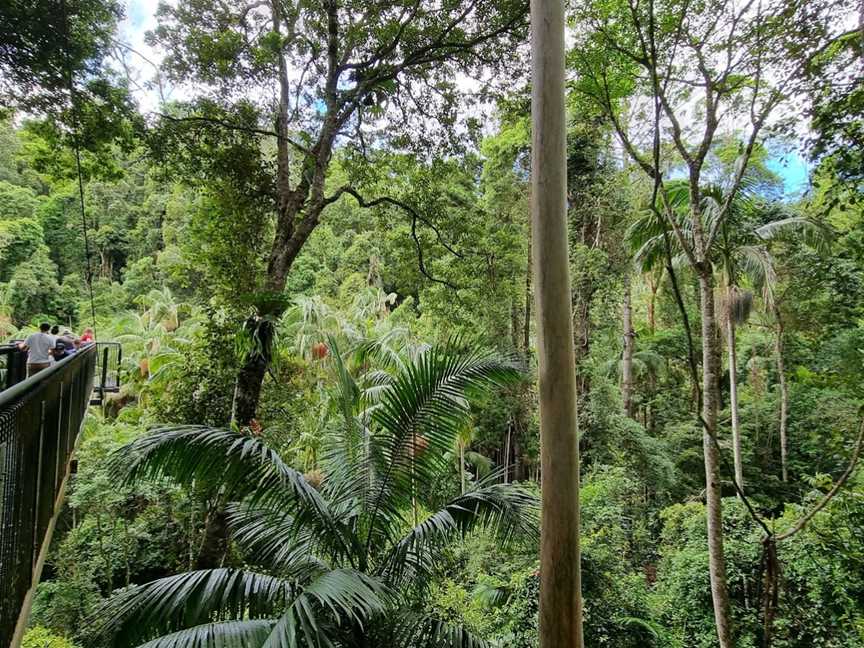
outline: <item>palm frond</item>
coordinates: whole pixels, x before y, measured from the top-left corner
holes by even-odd
[[[127,482],[145,479],[169,478],[185,485],[203,486],[222,493],[224,497],[236,500],[249,496],[256,503],[264,506],[273,501],[286,506],[294,506],[296,515],[321,530],[333,531],[336,526],[325,501],[314,487],[307,482],[302,474],[285,464],[276,451],[270,448],[260,439],[236,431],[202,426],[179,426],[158,428],[118,450],[111,458],[111,470],[115,477]]]
[[[314,599],[317,603],[330,610],[338,622],[343,618],[350,619],[360,624],[366,619],[385,610],[384,598],[386,594],[385,587],[373,577],[351,569],[339,569],[325,572],[303,590],[302,598]]]
[[[721,225],[727,214],[723,210],[723,195],[712,192],[703,193],[701,208],[701,213],[705,230],[709,232],[713,231]]]
[[[683,179],[677,179],[667,183],[665,189],[666,204],[677,214],[684,216],[689,209],[690,199],[689,185],[687,181]]]
[[[296,587],[292,582],[272,576],[249,571],[226,569],[193,571],[168,577],[126,589],[108,600],[95,612],[92,621],[95,637],[101,640],[101,645],[132,646],[168,632],[177,631],[209,622],[236,619],[270,618],[286,607],[294,595]]]
[[[645,272],[662,265],[665,259],[665,243],[664,234],[668,234],[669,230],[668,226],[653,210],[643,210],[628,228],[625,234],[625,239],[633,252],[634,263],[640,272]]]
[[[197,626],[162,636],[139,646],[138,648],[256,648],[262,645],[270,634],[276,620],[266,619],[252,619],[250,620],[215,622]]]
[[[774,290],[777,280],[773,257],[764,245],[743,245],[737,248],[735,256],[737,265],[750,280],[755,288],[762,292],[762,297],[766,304],[773,304]]]
[[[830,250],[832,239],[832,233],[828,225],[805,217],[789,217],[772,221],[756,229],[757,237],[767,241],[786,236],[800,236],[804,243],[815,249],[821,254],[827,254]]]
[[[472,598],[487,608],[497,607],[506,603],[509,593],[506,588],[500,584],[486,581],[482,581],[477,584],[472,593]]]
[[[537,512],[539,504],[536,498],[520,488],[507,484],[487,484],[457,497],[414,527],[396,543],[382,562],[381,573],[391,582],[403,581],[419,572],[426,574],[440,561],[440,554],[454,539],[473,529],[484,527],[496,533],[502,543],[508,543],[518,538],[530,542],[538,536]]]
[[[343,420],[343,424],[348,435],[353,440],[358,440],[356,420],[356,415],[360,400],[361,390],[348,369],[342,357],[337,340],[333,336],[328,336],[328,342],[331,351],[330,356],[336,379],[336,402]]]
[[[254,508],[244,504],[235,504],[227,508],[227,519],[232,532],[232,539],[243,549],[248,561],[256,565],[264,566],[286,578],[296,579],[317,571],[325,571],[331,567],[316,555],[316,550],[321,546],[334,549],[329,541],[333,538],[324,538],[304,525],[298,524],[298,520],[287,511]],[[338,544],[334,553],[338,553]]]
[[[401,327],[396,327],[373,339],[365,341],[359,345],[355,351],[355,362],[360,365],[367,364],[373,364],[387,369],[399,371],[404,370],[408,356],[406,352],[410,339],[410,335],[408,329]]]
[[[475,636],[463,626],[450,623],[428,615],[406,615],[401,622],[401,630],[396,638],[395,644],[400,648],[489,648],[489,643]]]
[[[375,579],[353,570],[341,569],[326,572],[307,585],[276,624],[262,648],[297,648],[302,645],[308,648],[318,648],[333,646],[332,635],[334,629],[344,622],[356,624],[362,627],[366,620],[384,611],[384,589]]]
[[[478,452],[469,450],[465,452],[465,461],[475,467],[478,477],[486,477],[491,473],[493,465],[492,459]]]
[[[516,365],[493,354],[471,349],[461,350],[457,341],[452,341],[446,345],[429,349],[397,375],[372,415],[374,430],[370,452],[380,479],[372,495],[369,543],[371,545],[380,512],[391,522],[384,525],[385,536],[388,528],[399,523],[402,510],[409,506],[417,484],[430,484],[448,468],[446,454],[454,445],[456,437],[468,418],[469,409],[465,394],[486,389],[519,381],[522,375]]]

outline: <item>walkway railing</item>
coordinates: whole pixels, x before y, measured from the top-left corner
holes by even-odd
[[[19,640],[32,598],[32,591],[38,581],[68,476],[70,460],[90,398],[97,358],[97,347],[92,344],[49,368],[0,392],[0,648],[4,648]]]
[[[122,360],[122,348],[119,342],[97,342],[97,363],[93,393],[91,404],[102,404],[105,399],[105,393],[118,393],[120,386],[120,368]]]
[[[26,361],[27,353],[19,349],[16,343],[0,345],[0,390],[6,389],[26,379]]]

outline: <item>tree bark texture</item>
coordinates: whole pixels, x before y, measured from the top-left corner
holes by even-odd
[[[709,559],[709,571],[716,629],[720,648],[734,648],[730,615],[730,606],[725,565],[722,520],[722,491],[720,477],[720,458],[717,444],[711,435],[716,435],[719,404],[719,381],[720,359],[715,310],[715,290],[713,274],[709,264],[703,264],[699,271],[702,346],[703,352],[703,406],[702,410],[703,428],[703,447],[706,482],[706,510]]]
[[[576,430],[577,418],[575,360],[573,341],[566,205],[566,111],[564,93],[564,8],[562,0],[538,0],[531,4],[532,45],[532,212],[534,277],[538,347],[542,488],[541,578],[540,593],[540,648],[583,648],[579,521],[579,450]]]
[[[743,460],[742,453],[742,444],[739,417],[737,386],[737,364],[736,331],[735,323],[731,311],[726,318],[726,330],[729,373],[730,405],[735,478],[742,496],[744,492]]]
[[[789,391],[785,373],[784,350],[783,338],[784,334],[784,328],[778,312],[777,314],[777,327],[775,341],[775,357],[780,393],[780,413],[779,428],[780,442],[781,472],[782,482],[788,482],[788,421]]]
[[[199,570],[206,569],[215,569],[221,567],[223,563],[228,550],[228,521],[226,512],[221,505],[217,504],[209,513],[206,519],[202,540],[195,563],[195,569]]]
[[[266,375],[272,352],[272,346],[275,332],[273,322],[267,319],[255,317],[250,317],[244,325],[248,334],[257,340],[256,345],[246,356],[235,383],[235,390],[232,405],[232,422],[240,426],[248,426],[255,418],[263,381]]]
[[[633,381],[633,360],[635,345],[635,334],[632,323],[631,290],[628,278],[625,290],[623,308],[623,345],[621,390],[624,409],[627,416],[633,418],[634,414],[632,401]]]
[[[263,381],[267,371],[267,361],[256,354],[246,358],[237,376],[232,407],[232,421],[241,426],[249,425],[255,417],[260,397]]]

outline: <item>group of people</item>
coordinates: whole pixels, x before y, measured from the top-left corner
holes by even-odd
[[[29,377],[76,352],[83,346],[94,341],[94,336],[92,328],[86,328],[80,337],[76,336],[70,329],[64,329],[61,334],[60,326],[47,323],[42,323],[38,332],[32,334],[23,342],[18,343],[19,348],[27,351],[27,373]]]

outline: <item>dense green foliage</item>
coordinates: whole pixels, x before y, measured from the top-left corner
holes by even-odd
[[[0,333],[13,340],[47,319],[123,343],[122,389],[87,417],[72,486],[35,601],[25,647],[194,646],[479,646],[537,648],[539,568],[535,512],[540,476],[529,220],[529,108],[523,76],[525,6],[510,0],[471,4],[454,2],[412,14],[408,2],[303,3],[288,17],[201,0],[164,6],[150,42],[164,47],[163,75],[193,88],[184,101],[161,104],[159,117],[135,115],[119,77],[104,64],[121,10],[114,2],[69,1],[77,38],[67,44],[50,41],[52,25],[31,20],[55,3],[14,3],[0,25],[19,34],[0,50],[0,91],[25,97],[0,125]],[[650,87],[635,19],[657,30],[660,63],[687,66],[663,47],[679,38],[675,16],[689,15],[691,72],[699,71],[700,42],[710,41],[728,3],[629,3],[576,2],[569,15],[581,38],[569,55],[568,208],[582,471],[582,556],[586,646],[707,648],[718,645],[710,585],[698,366],[701,362],[699,266],[691,263],[693,211],[718,233],[705,253],[717,284],[720,481],[730,612],[738,648],[863,648],[864,640],[864,472],[859,466],[812,520],[806,517],[843,476],[854,453],[864,402],[864,189],[862,182],[861,34],[835,32],[825,17],[836,3],[777,2],[767,24],[713,46],[742,56],[743,69],[715,89],[741,116],[753,109],[762,63],[773,83],[790,74],[795,89],[765,104],[768,127],[747,150],[747,132],[727,121],[704,150],[697,202],[687,176],[704,106],[692,79],[671,75],[669,97],[691,113],[683,135],[665,120],[652,143]],[[231,421],[238,377],[252,361],[264,376],[253,419]],[[289,126],[271,101],[285,60],[297,67]],[[806,191],[784,191],[783,155],[800,161],[798,150],[811,154]],[[735,384],[746,502],[736,495],[730,385]],[[55,67],[58,56],[81,74],[75,112]],[[277,282],[273,256],[282,245],[296,253]],[[83,215],[72,133],[80,133]],[[293,18],[300,39],[269,28]],[[345,69],[334,74],[331,47],[343,53]],[[812,125],[807,138],[789,127],[797,118]],[[734,329],[737,355],[728,355],[728,329]],[[340,7],[354,18],[333,28]],[[765,593],[777,573],[777,603]],[[656,162],[663,187],[645,172]]]

